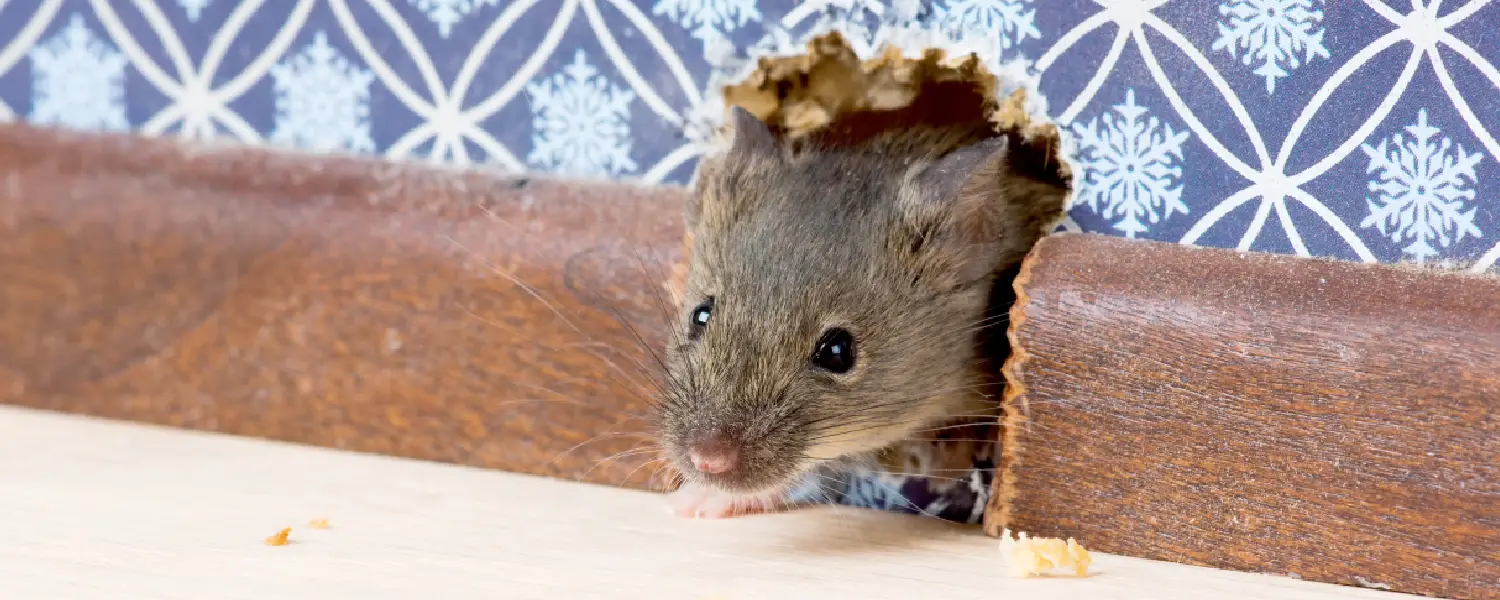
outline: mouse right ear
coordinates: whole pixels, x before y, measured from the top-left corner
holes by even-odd
[[[1014,152],[1035,152],[1031,148],[1021,147],[1008,135],[994,137],[959,149],[931,163],[915,168],[900,199],[907,237],[904,241],[929,273],[935,273],[949,285],[964,285],[986,278],[1000,268],[1019,263],[1035,242],[1062,218],[1068,190],[1065,182],[1036,178],[1032,173],[1017,171],[1016,166],[1031,164],[1023,153],[1021,163]]]
[[[902,211],[907,233],[913,236],[908,245],[925,272],[936,274],[936,278],[947,285],[960,286],[983,278],[993,271],[1002,260],[1008,229],[1003,209],[1004,191],[1000,189],[1009,147],[1007,137],[994,137],[954,151],[931,163],[915,168],[901,197]]]

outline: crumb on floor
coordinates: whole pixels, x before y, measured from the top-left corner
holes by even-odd
[[[1072,567],[1076,576],[1081,577],[1086,576],[1088,567],[1092,561],[1087,551],[1072,538],[1066,540],[1055,538],[1032,538],[1023,533],[1013,537],[1012,532],[1005,530],[1002,534],[1000,547],[1007,560],[1011,576],[1020,578],[1037,576],[1056,568],[1065,568]]]
[[[288,527],[265,539],[265,544],[272,546],[286,546],[289,542],[288,538],[292,528]]]
[[[317,518],[308,522],[307,527],[314,529],[329,529],[331,526],[328,519],[324,518]]]

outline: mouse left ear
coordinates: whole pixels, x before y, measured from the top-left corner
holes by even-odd
[[[1006,230],[1003,181],[1009,148],[1008,139],[1002,136],[987,139],[956,150],[912,171],[901,193],[901,216],[905,223],[906,247],[923,265],[923,273],[930,273],[948,285],[964,285],[987,277],[999,267],[1009,242]]]
[[[695,189],[686,206],[686,223],[690,229],[697,229],[700,223],[712,213],[716,213],[722,218],[733,218],[741,204],[739,179],[762,177],[774,171],[781,161],[778,140],[768,125],[745,108],[736,105],[729,108],[729,120],[731,128],[731,139],[727,152],[713,153],[700,160],[695,177]]]
[[[736,105],[730,108],[730,119],[733,130],[733,136],[730,148],[730,154],[752,155],[769,157],[774,155],[776,151],[776,140],[768,125],[748,110],[740,106]]]

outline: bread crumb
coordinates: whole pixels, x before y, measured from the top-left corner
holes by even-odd
[[[267,538],[264,543],[271,546],[286,546],[289,542],[288,538],[292,528],[288,527],[280,531],[274,535]]]
[[[319,519],[314,519],[308,522],[307,526],[310,528],[315,529],[325,530],[331,527],[328,519],[324,518],[317,518]]]
[[[1001,536],[1000,547],[1007,560],[1011,576],[1021,578],[1037,576],[1056,568],[1073,568],[1075,576],[1082,577],[1086,576],[1088,567],[1092,562],[1088,552],[1071,537],[1065,540],[1056,538],[1031,538],[1022,532],[1014,538],[1009,530],[1003,530]]]

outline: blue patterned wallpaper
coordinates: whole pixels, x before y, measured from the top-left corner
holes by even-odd
[[[1480,0],[777,0],[0,0],[0,117],[76,128],[242,141],[586,176],[686,183],[703,146],[701,122],[719,106],[713,90],[758,53],[793,50],[812,32],[838,27],[865,49],[920,34],[956,47],[979,49],[992,61],[1025,61],[1039,77],[1047,111],[1074,137],[1082,179],[1069,227],[1158,240],[1368,261],[1458,261],[1477,271],[1494,269],[1500,251],[1500,1]]]

